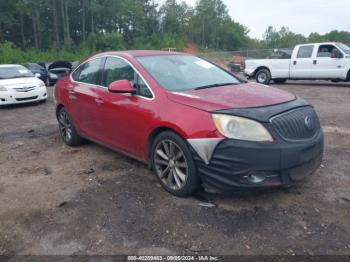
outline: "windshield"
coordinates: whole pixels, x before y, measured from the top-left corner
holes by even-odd
[[[198,89],[215,87],[224,85],[237,84],[241,82],[236,78],[222,69],[204,60],[194,56],[184,55],[163,55],[161,56],[138,57],[137,59],[151,76],[164,88],[171,91],[184,91]]]
[[[337,46],[344,52],[348,55],[350,55],[350,47],[342,43],[337,43]]]
[[[30,77],[34,77],[33,73],[31,72],[26,68],[22,66],[10,66],[8,67],[0,67],[0,79],[10,79],[15,78]]]
[[[32,63],[28,63],[30,64],[27,64],[27,67],[30,69],[34,70],[38,70],[39,71],[45,69],[43,67],[37,64]]]

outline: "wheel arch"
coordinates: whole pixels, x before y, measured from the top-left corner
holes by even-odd
[[[254,72],[253,76],[255,77],[258,71],[262,69],[265,69],[269,71],[271,77],[271,70],[266,66],[259,66],[259,68],[258,66]]]
[[[63,104],[58,104],[56,107],[56,117],[58,117],[58,114],[61,109],[65,107]]]
[[[147,144],[147,155],[148,165],[150,169],[151,167],[151,161],[150,161],[152,146],[155,139],[158,135],[164,132],[169,131],[174,133],[178,135],[185,140],[186,144],[187,142],[185,138],[185,133],[180,129],[176,127],[167,125],[163,125],[158,127],[157,127],[153,130],[152,131],[148,137]]]

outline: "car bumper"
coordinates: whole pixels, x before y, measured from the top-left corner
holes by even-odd
[[[38,89],[28,92],[0,92],[0,106],[5,105],[20,104],[46,100],[48,96],[47,89],[45,88],[38,88]]]
[[[266,144],[224,139],[217,145],[209,163],[207,165],[198,154],[194,150],[195,160],[197,165],[197,169],[205,189],[210,192],[227,193],[239,190],[246,189],[268,188],[289,185],[301,181],[315,172],[319,167],[322,160],[324,148],[324,137],[321,130],[314,138],[306,142],[298,142],[292,143],[284,141],[276,141],[270,144]]]
[[[255,70],[253,69],[245,69],[244,71],[244,75],[248,77],[253,77]]]

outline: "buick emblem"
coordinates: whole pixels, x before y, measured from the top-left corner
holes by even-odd
[[[309,117],[311,116],[306,116],[308,117],[305,117],[304,121],[305,125],[308,130],[313,130],[314,128],[313,122],[311,118]]]

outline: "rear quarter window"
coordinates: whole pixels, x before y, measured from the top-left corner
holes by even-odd
[[[79,82],[98,85],[100,80],[101,64],[102,58],[98,58],[87,62],[82,65],[73,72],[72,77],[73,80]]]

